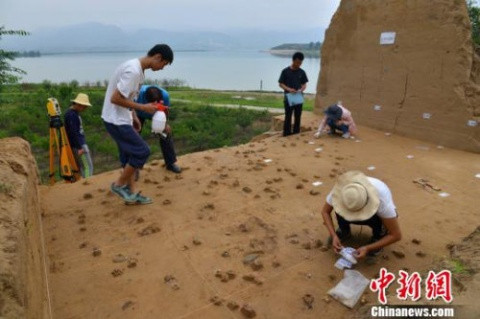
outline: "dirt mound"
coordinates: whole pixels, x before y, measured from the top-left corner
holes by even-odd
[[[456,304],[461,306],[457,314],[459,318],[472,319],[480,318],[480,305],[478,302],[478,297],[476,293],[480,290],[480,227],[476,227],[478,228],[459,243],[450,248],[451,254],[451,258],[460,268],[455,275],[460,282],[460,290],[459,295],[456,299]]]
[[[0,140],[0,318],[48,318],[48,305],[44,263],[44,254],[41,244],[43,240],[40,229],[40,207],[37,194],[38,190],[38,177],[36,165],[27,142],[19,138],[8,138]]]
[[[471,28],[464,0],[437,0],[433,6],[430,0],[409,1],[399,0],[342,0],[325,35],[322,51],[321,70],[317,90],[315,111],[318,115],[327,106],[341,99],[347,108],[351,109],[357,122],[367,126],[469,151],[480,152],[480,58],[475,53],[471,38]],[[388,44],[381,44],[381,34],[389,36],[388,32],[395,32],[395,38]]]

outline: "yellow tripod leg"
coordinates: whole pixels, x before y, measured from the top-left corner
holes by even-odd
[[[68,158],[67,149],[65,145],[65,143],[62,129],[60,127],[59,131],[60,137],[60,168],[61,176],[66,180],[64,181],[70,182],[73,178],[73,174],[71,170],[71,166]]]
[[[60,163],[60,157],[61,153],[60,148],[60,142],[57,130],[56,128],[52,128],[54,139],[55,147],[56,145],[57,154],[59,157],[59,165]],[[56,176],[53,176],[53,180],[55,177]]]
[[[54,150],[55,146],[55,137],[54,128],[50,128],[50,132],[49,149],[49,177],[50,185],[53,185],[55,182],[55,175],[54,160],[55,154]]]
[[[70,171],[71,182],[73,182],[78,181],[81,177],[78,166],[69,143],[68,137],[66,133],[65,128],[62,126],[60,129],[63,144],[62,147],[62,152],[65,154],[61,156],[64,162],[64,163],[68,163]]]

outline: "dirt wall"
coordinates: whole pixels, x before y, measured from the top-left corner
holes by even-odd
[[[318,115],[327,106],[341,100],[353,113],[355,120],[360,124],[399,134],[469,151],[480,152],[480,58],[475,54],[471,39],[471,30],[465,0],[342,0],[326,32],[322,49],[321,68],[317,89],[315,111]],[[380,44],[381,33],[395,32],[394,42],[390,44]]]
[[[39,180],[35,162],[30,150],[30,146],[25,140],[18,138],[8,138],[0,140],[0,318],[48,318],[49,316],[41,233],[40,230],[39,217],[41,213],[38,196],[38,186]]]

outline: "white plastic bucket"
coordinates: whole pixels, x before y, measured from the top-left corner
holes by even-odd
[[[161,111],[157,111],[153,116],[152,121],[152,133],[159,134],[163,133],[164,129],[165,131],[166,121],[167,121],[165,113]]]

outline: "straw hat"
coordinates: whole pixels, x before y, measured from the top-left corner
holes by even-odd
[[[361,171],[350,171],[341,175],[334,186],[332,194],[332,201],[335,212],[348,221],[364,221],[372,217],[377,211],[380,203],[377,190],[369,181],[367,177]]]
[[[72,102],[80,105],[87,106],[92,106],[89,101],[89,99],[88,95],[83,93],[79,93],[76,98],[76,99],[70,101]]]

